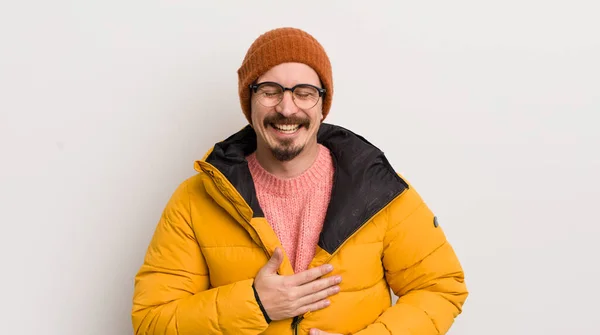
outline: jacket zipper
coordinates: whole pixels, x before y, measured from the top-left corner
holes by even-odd
[[[376,216],[388,207],[393,201],[406,192],[406,188],[405,190],[392,199],[376,213],[370,217],[364,222],[350,235],[340,244],[333,254],[327,259],[326,263],[330,262],[331,260],[346,243],[349,240],[360,231],[371,218]],[[294,335],[298,335],[298,329],[300,322],[304,319],[304,315],[300,315],[293,318],[291,325]],[[270,257],[269,253],[266,247],[261,243],[262,248],[268,258]],[[245,218],[236,206],[234,206],[236,210],[245,221],[250,224]],[[227,195],[223,194],[225,196],[231,201],[233,200]],[[211,176],[215,176],[212,173]]]
[[[293,319],[291,326],[294,333],[294,335],[298,335],[298,328],[299,324],[304,318],[304,316],[302,315],[298,316],[295,316]]]
[[[405,193],[405,190],[399,194],[395,197],[391,199],[388,203],[377,212],[364,222],[345,240],[327,260],[325,263],[329,263],[331,260],[338,252],[343,246],[349,240],[360,231],[371,218],[376,216],[383,211],[396,199],[400,196]],[[304,319],[304,315],[300,315],[293,318],[291,326],[293,331],[294,331],[294,335],[298,335],[298,329],[300,322]]]

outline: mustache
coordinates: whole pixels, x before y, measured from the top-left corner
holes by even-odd
[[[296,116],[286,117],[278,113],[277,113],[264,117],[263,124],[266,128],[270,124],[274,123],[291,124],[298,124],[307,128],[310,126],[310,119]]]

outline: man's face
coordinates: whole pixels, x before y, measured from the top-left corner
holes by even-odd
[[[297,89],[295,103],[291,91],[284,91],[281,101],[274,106],[278,99],[274,98],[277,90],[275,85],[261,85],[257,92],[252,94],[251,105],[251,115],[252,125],[257,135],[258,146],[269,150],[278,161],[289,161],[297,156],[308,146],[316,146],[316,137],[322,118],[322,97],[312,96],[311,88]],[[289,88],[299,84],[307,84],[321,87],[318,75],[311,67],[300,63],[284,63],[274,67],[260,77],[255,83],[273,82]],[[314,107],[309,101],[315,101]]]

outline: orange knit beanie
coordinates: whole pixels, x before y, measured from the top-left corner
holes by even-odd
[[[306,32],[295,28],[285,27],[268,31],[257,38],[249,48],[241,66],[238,70],[238,88],[241,107],[247,119],[251,123],[251,115],[250,100],[251,92],[249,86],[260,76],[271,68],[279,64],[287,62],[297,62],[306,64],[316,71],[326,91],[323,102],[323,120],[328,113],[331,106],[333,91],[332,70],[329,58],[321,44],[312,36]]]

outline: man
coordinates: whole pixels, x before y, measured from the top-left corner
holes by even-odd
[[[294,28],[279,28],[263,34],[252,44],[238,72],[241,109],[250,124],[213,147],[194,165],[198,173],[179,186],[166,206],[135,281],[132,316],[135,334],[361,334],[445,334],[461,311],[467,295],[462,268],[435,217],[411,185],[395,172],[379,149],[349,130],[323,122],[331,107],[333,92],[331,64],[322,46],[308,33]],[[400,298],[392,307],[390,289]]]

